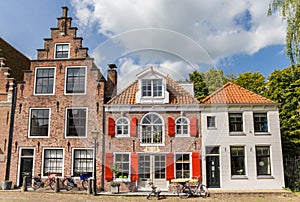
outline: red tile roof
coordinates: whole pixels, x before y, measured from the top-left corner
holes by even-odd
[[[269,99],[268,99],[257,94],[233,83],[229,82],[228,82],[219,89],[207,97],[200,101],[202,102],[200,103],[209,104],[257,104],[261,103],[274,104],[276,103]]]
[[[169,77],[167,77],[166,80],[167,91],[169,92],[169,104],[197,104],[200,102],[190,94],[187,90],[180,86],[174,81]],[[117,95],[110,100],[107,104],[137,104],[135,98],[136,94],[138,91],[138,81],[136,80],[130,85]]]

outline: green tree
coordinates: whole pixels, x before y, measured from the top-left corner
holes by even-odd
[[[213,67],[204,73],[204,77],[203,79],[206,84],[208,88],[209,93],[213,92],[220,88],[224,83],[224,76],[222,70],[217,70]]]
[[[189,81],[193,82],[194,84],[194,89],[195,97],[199,100],[203,99],[204,98],[208,95],[208,89],[203,79],[203,73],[196,71],[192,72],[194,73],[189,74]]]
[[[263,95],[265,90],[265,84],[266,86],[265,79],[265,78],[261,73],[257,72],[251,73],[253,72],[245,72],[245,73],[238,75],[238,76],[233,82],[240,86],[241,86],[249,90],[258,94]]]
[[[299,49],[300,35],[300,1],[298,0],[271,0],[271,2],[268,11],[268,15],[272,15],[273,11],[280,10],[284,21],[285,19],[287,23],[286,36],[286,54],[289,58],[291,62],[292,65],[297,64],[300,62],[300,53]]]

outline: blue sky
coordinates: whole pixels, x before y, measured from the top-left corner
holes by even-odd
[[[267,76],[275,69],[282,69],[290,65],[289,61],[285,55],[285,23],[278,14],[267,18],[267,12],[269,0],[212,0],[208,1],[188,0],[179,0],[175,1],[169,0],[46,0],[28,0],[24,1],[16,0],[6,1],[2,0],[0,16],[0,36],[31,59],[36,59],[36,49],[43,48],[43,38],[50,38],[50,28],[57,26],[56,18],[61,16],[61,6],[69,6],[69,16],[73,18],[72,25],[78,27],[78,36],[83,37],[83,45],[89,48],[89,52],[96,60],[102,71],[106,70],[106,63],[116,63],[119,67],[120,78],[126,78],[140,68],[152,64],[159,65],[166,68],[167,72],[173,72],[179,79],[183,79],[194,70],[204,71],[213,66],[225,73],[232,73],[237,74],[249,71],[254,72],[258,71]]]

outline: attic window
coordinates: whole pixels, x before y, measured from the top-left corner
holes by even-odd
[[[145,97],[162,97],[162,79],[154,79],[152,80],[148,79],[144,79],[146,80],[142,80],[142,96]]]
[[[70,58],[69,57],[69,48],[70,44],[66,43],[61,43],[63,44],[56,44],[55,54],[55,58],[58,59]]]

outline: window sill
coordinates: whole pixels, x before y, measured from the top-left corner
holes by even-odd
[[[274,176],[268,175],[261,175],[256,177],[258,178],[256,179],[275,179]]]
[[[246,179],[247,179],[249,178],[245,175],[232,175],[231,178],[233,180]]]
[[[217,130],[217,128],[215,127],[207,127],[207,130]]]
[[[31,139],[36,138],[50,138],[50,136],[29,136],[27,137]]]
[[[230,132],[229,135],[232,136],[245,136],[247,135],[243,132]]]
[[[257,136],[271,136],[271,133],[267,132],[255,132],[254,135]]]
[[[129,138],[131,136],[129,135],[115,135],[116,138]]]
[[[190,137],[190,135],[186,134],[184,135],[175,135],[175,137],[180,138],[181,137],[185,137],[183,138],[187,137]]]
[[[131,182],[129,178],[126,179],[122,178],[118,178],[113,181],[115,182]]]

